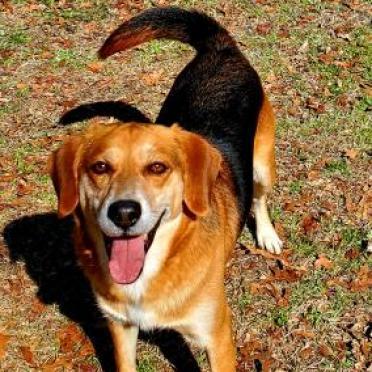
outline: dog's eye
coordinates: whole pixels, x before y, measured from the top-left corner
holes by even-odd
[[[160,175],[166,172],[168,168],[166,165],[160,162],[155,162],[153,163],[149,164],[147,168],[149,172],[153,174]]]
[[[108,164],[102,161],[98,161],[92,165],[91,168],[92,171],[97,174],[103,174],[108,172],[110,168]]]

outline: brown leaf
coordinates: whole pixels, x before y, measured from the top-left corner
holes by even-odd
[[[70,100],[66,100],[62,102],[62,105],[64,110],[68,110],[75,106],[77,102],[77,100],[76,99],[72,99]]]
[[[257,25],[256,30],[259,35],[266,35],[270,32],[272,27],[271,23],[267,22],[266,23],[262,23]]]
[[[81,356],[85,356],[94,355],[95,351],[93,346],[91,342],[90,342],[88,338],[85,338],[81,347],[79,351],[79,355]]]
[[[327,357],[333,356],[333,352],[328,346],[324,344],[320,344],[318,348],[318,351],[322,356]]]
[[[350,289],[352,292],[356,292],[368,289],[372,287],[372,273],[367,264],[364,264],[360,269],[357,274],[357,278],[356,280],[351,282],[350,285]]]
[[[295,282],[299,280],[302,276],[304,271],[300,271],[296,269],[291,268],[287,268],[282,270],[278,269],[274,269],[273,272],[273,276],[268,278],[267,280],[283,281],[290,282]]]
[[[298,329],[296,330],[295,330],[291,333],[296,337],[298,337],[306,339],[313,339],[315,338],[315,334],[312,331],[304,329]]]
[[[10,339],[10,336],[0,333],[0,360],[4,357],[6,350],[7,345]]]
[[[94,73],[97,73],[101,71],[103,67],[103,64],[100,62],[94,62],[87,64],[87,66],[88,70]]]
[[[365,339],[363,339],[360,344],[360,349],[364,356],[369,357],[367,356],[371,355],[372,349],[372,343],[369,342]]]
[[[162,70],[152,72],[152,73],[142,75],[142,79],[147,86],[153,86],[159,83],[160,80],[163,74],[164,70],[160,69]]]
[[[329,279],[326,281],[327,287],[329,287],[340,286],[344,288],[349,289],[349,285],[343,280],[339,278],[331,278],[333,279]]]
[[[240,247],[242,247],[246,250],[251,254],[255,255],[259,255],[269,259],[272,259],[281,262],[283,266],[299,271],[306,272],[307,270],[305,267],[301,266],[302,267],[297,267],[292,264],[284,257],[282,257],[286,254],[284,252],[280,255],[273,254],[263,249],[257,249],[252,247],[248,247],[241,243],[239,243]]]
[[[281,239],[282,238],[286,236],[285,231],[283,224],[279,222],[275,222],[274,225],[275,230]]]
[[[34,190],[34,186],[29,184],[27,180],[23,177],[22,177],[18,179],[17,190],[17,196],[23,196],[32,193]]]
[[[305,234],[310,234],[316,230],[318,229],[319,225],[318,221],[311,215],[306,215],[303,219],[301,223],[301,226]]]
[[[306,359],[305,360],[310,358],[313,354],[314,350],[309,346],[305,346],[300,352],[299,354],[302,359]]]
[[[60,344],[60,348],[61,352],[65,354],[73,352],[76,345],[80,343],[84,340],[84,336],[80,330],[76,325],[72,324],[71,324],[61,330],[58,334],[58,336]]]
[[[52,362],[44,364],[41,369],[44,372],[54,372],[62,368],[65,370],[72,370],[72,363],[69,357],[59,357]]]
[[[35,298],[31,306],[31,309],[29,315],[30,319],[33,320],[40,315],[46,310],[46,307],[39,299]]]
[[[307,175],[308,179],[311,180],[319,179],[320,175],[320,174],[319,170],[310,170]]]
[[[358,258],[360,253],[357,249],[353,248],[351,249],[349,249],[345,254],[345,258],[350,259],[348,260],[353,260],[357,258],[357,256]]]
[[[346,157],[352,160],[353,160],[358,156],[359,152],[359,150],[352,148],[350,149],[346,149],[344,153]]]
[[[314,267],[317,269],[321,268],[330,269],[334,266],[333,265],[332,261],[329,260],[325,255],[321,254],[314,263]]]
[[[34,362],[34,357],[32,352],[29,346],[21,346],[20,349],[22,355],[24,359],[27,363],[32,365]]]

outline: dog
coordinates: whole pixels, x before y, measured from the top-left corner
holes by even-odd
[[[265,199],[275,180],[274,132],[275,124],[273,111],[258,76],[227,31],[213,19],[200,12],[168,7],[148,9],[126,22],[110,35],[98,53],[103,58],[150,40],[160,38],[174,39],[192,45],[198,53],[178,76],[162,107],[155,124],[136,122],[92,125],[82,134],[72,136],[50,157],[50,172],[58,199],[58,211],[60,218],[73,214],[75,223],[74,241],[78,258],[92,286],[99,306],[107,317],[114,344],[118,371],[136,371],[136,342],[139,329],[170,328],[177,330],[188,340],[206,349],[212,372],[228,372],[236,369],[236,356],[231,327],[231,314],[224,291],[224,268],[252,207],[255,218],[258,244],[271,252],[280,253],[282,244],[270,222]]]

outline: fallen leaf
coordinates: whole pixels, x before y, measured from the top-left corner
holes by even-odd
[[[79,355],[81,356],[85,356],[94,355],[95,351],[95,350],[92,344],[89,340],[88,338],[85,338],[81,347],[79,350]]]
[[[320,344],[318,348],[318,351],[322,356],[327,357],[333,356],[333,352],[328,346],[324,344]]]
[[[55,371],[60,369],[61,368],[68,371],[68,370],[72,371],[72,363],[70,359],[66,357],[59,357],[52,362],[46,363],[42,365],[41,370],[44,372],[55,372]]]
[[[357,274],[357,279],[351,282],[350,285],[350,289],[352,292],[356,292],[368,289],[372,287],[372,272],[369,268],[367,264],[361,267]]]
[[[372,348],[372,343],[367,341],[366,339],[365,339],[361,341],[360,346],[361,351],[367,358],[370,354],[371,356]]]
[[[352,148],[350,149],[346,149],[344,153],[346,157],[352,160],[353,160],[358,156],[359,152],[357,149]]]
[[[319,179],[320,174],[319,170],[312,170],[308,172],[307,176],[309,180],[312,180]]]
[[[317,112],[315,113],[324,113],[325,111],[325,105],[316,100],[314,97],[309,97],[306,102],[306,107],[311,109],[315,111]]]
[[[87,66],[88,70],[94,73],[97,73],[101,71],[103,67],[103,64],[100,62],[94,62],[87,64]]]
[[[31,309],[29,315],[30,319],[32,320],[34,319],[43,313],[46,309],[46,307],[39,299],[35,298],[31,306]]]
[[[164,70],[160,69],[162,70],[152,72],[152,73],[142,75],[142,79],[147,86],[153,86],[159,83],[160,80],[163,74]]]
[[[273,280],[276,281],[296,282],[302,277],[303,273],[303,270],[300,270],[288,267],[282,270],[280,269],[273,269],[273,276],[270,277],[265,280],[269,281]]]
[[[305,234],[310,234],[319,228],[319,224],[317,220],[314,216],[310,215],[307,215],[302,219],[301,226]]]
[[[298,329],[296,330],[295,330],[291,333],[296,337],[298,337],[306,339],[314,339],[315,337],[315,333],[309,330],[302,329]]]
[[[358,257],[359,257],[359,253],[360,253],[357,249],[353,248],[351,249],[349,249],[345,254],[345,258],[350,259],[348,260],[352,260]]]
[[[58,336],[60,344],[60,349],[62,353],[67,354],[73,352],[76,345],[80,343],[84,340],[84,336],[80,330],[76,325],[72,324],[71,324],[61,330],[58,334]]]
[[[272,27],[271,23],[267,22],[266,23],[262,23],[257,25],[256,30],[259,35],[266,35],[270,32]]]
[[[273,254],[263,249],[257,249],[252,247],[248,247],[241,243],[239,243],[239,246],[246,250],[250,253],[254,255],[259,255],[269,259],[272,259],[281,262],[282,265],[291,269],[303,272],[305,272],[308,270],[303,266],[296,266],[289,262],[284,256],[284,252],[280,255]]]
[[[301,53],[306,53],[309,49],[309,44],[307,40],[305,40],[305,41],[301,46],[298,51]]]
[[[0,359],[4,357],[6,350],[7,345],[10,338],[10,336],[0,333]]]
[[[333,265],[332,261],[329,260],[325,255],[321,254],[316,260],[314,263],[314,267],[317,269],[321,268],[330,269],[334,266]]]
[[[34,357],[32,352],[29,346],[21,346],[20,349],[22,355],[24,359],[27,363],[32,365],[34,362]]]
[[[313,354],[314,350],[309,346],[305,346],[300,352],[299,354],[302,359],[309,359]]]

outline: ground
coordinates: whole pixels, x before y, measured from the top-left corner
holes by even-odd
[[[278,181],[270,199],[271,216],[285,244],[284,254],[276,257],[254,248],[254,242],[248,228],[244,233],[227,268],[226,287],[233,314],[239,371],[361,371],[371,367],[371,257],[367,250],[371,238],[371,139],[371,35],[368,27],[371,11],[368,1],[359,0],[329,1],[307,0],[272,1],[258,0],[103,1],[99,0],[58,1],[5,0],[0,3],[0,225],[3,234],[0,250],[0,371],[46,370],[98,371],[112,368],[111,349],[104,322],[92,301],[88,286],[75,262],[69,238],[71,220],[59,221],[55,215],[56,201],[46,169],[48,154],[60,145],[64,135],[82,129],[86,122],[63,128],[56,124],[61,114],[78,104],[100,100],[121,99],[134,105],[154,119],[174,79],[193,54],[193,49],[175,42],[157,41],[146,44],[103,62],[96,59],[96,52],[103,41],[118,24],[143,9],[156,5],[178,5],[205,10],[227,27],[237,40],[241,49],[258,71],[275,108],[277,123]],[[180,370],[191,371],[193,363],[182,340],[171,334],[144,334],[138,348],[138,371],[172,371],[172,363]],[[208,370],[205,353],[191,349],[202,370]]]

